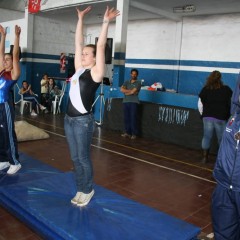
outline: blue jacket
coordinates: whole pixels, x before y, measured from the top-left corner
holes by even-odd
[[[215,166],[213,173],[213,175],[217,182],[224,187],[231,189],[234,191],[240,192],[240,141],[235,140],[234,135],[238,132],[240,132],[240,103],[239,99],[240,87],[240,79],[239,77],[232,99],[232,115],[229,120],[226,126],[219,149]]]

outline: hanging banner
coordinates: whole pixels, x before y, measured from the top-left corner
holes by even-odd
[[[41,5],[41,0],[28,0],[28,12],[31,13],[36,13],[40,11]]]

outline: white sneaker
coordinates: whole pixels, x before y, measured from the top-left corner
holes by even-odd
[[[77,206],[82,206],[80,207],[85,206],[90,202],[90,201],[94,194],[94,190],[93,189],[90,193],[86,194],[82,193],[79,198],[77,204]]]
[[[19,170],[20,170],[21,166],[21,165],[22,164],[19,164],[15,165],[10,165],[10,167],[8,171],[7,170],[7,174],[11,174],[9,175],[14,174]]]
[[[72,200],[71,198],[71,203],[75,204],[76,206],[81,195],[82,194],[84,193],[81,192],[77,192],[74,198]]]
[[[44,106],[40,104],[39,106],[41,110],[45,110],[47,108],[45,107]]]
[[[9,167],[10,165],[10,163],[8,162],[0,162],[0,170],[2,170]]]
[[[37,112],[36,114],[33,110],[31,113],[31,116],[37,116]]]
[[[125,133],[121,134],[122,137],[127,138],[131,138],[131,135],[127,134],[128,133]]]

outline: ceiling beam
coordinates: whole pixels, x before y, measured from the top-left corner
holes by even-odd
[[[59,0],[57,1],[46,1],[46,4],[42,5],[41,7],[41,11],[44,12],[65,8],[74,7],[76,6],[93,4],[105,2],[111,2],[115,0],[69,0],[68,2],[65,0]]]
[[[177,16],[173,13],[168,12],[158,8],[149,6],[149,5],[137,2],[138,1],[130,1],[130,6],[146,11],[160,16],[165,18],[170,19],[174,21],[178,21],[177,22],[182,20],[181,18]]]

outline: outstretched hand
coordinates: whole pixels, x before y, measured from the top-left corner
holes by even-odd
[[[16,36],[20,36],[21,30],[21,28],[17,25],[15,25],[15,34]]]
[[[113,8],[109,9],[108,5],[107,7],[104,15],[104,17],[103,21],[110,21],[120,15],[120,11]]]
[[[0,26],[0,32],[2,36],[6,36],[6,30],[1,24]]]
[[[76,8],[78,14],[78,18],[80,19],[84,19],[83,18],[85,15],[86,14],[90,11],[91,11],[92,7],[91,9],[91,6],[88,6],[88,7],[81,11],[80,9]]]

